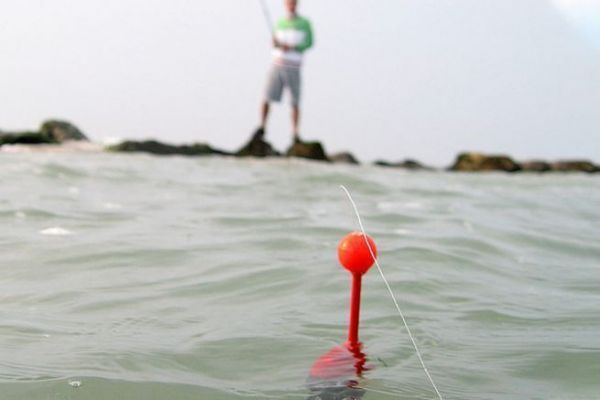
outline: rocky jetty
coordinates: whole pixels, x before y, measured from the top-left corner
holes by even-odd
[[[196,143],[189,145],[173,145],[153,140],[147,140],[145,141],[125,141],[115,145],[107,146],[105,150],[113,152],[140,152],[158,155],[173,155],[196,156],[219,155],[231,155],[231,153],[216,149],[213,148],[207,144],[201,143]]]
[[[596,173],[600,172],[600,165],[597,165],[587,160],[569,160],[554,162],[539,160],[520,162],[514,160],[508,156],[500,155],[486,155],[479,153],[462,153],[457,158],[455,163],[447,169],[451,171],[474,172],[497,171],[512,172],[535,172],[539,173],[556,172],[573,172]]]
[[[262,158],[283,156],[264,138],[265,132],[261,129],[257,129],[248,141],[236,153],[214,148],[207,143],[199,143],[176,145],[153,140],[133,141],[129,140],[103,148],[99,144],[90,142],[84,133],[74,125],[67,121],[52,119],[44,122],[37,131],[8,132],[0,130],[0,147],[4,146],[1,152],[97,152],[103,150],[114,152],[140,152],[158,155],[204,156],[213,155]],[[527,173],[600,173],[600,166],[588,160],[564,160],[556,161],[534,160],[519,162],[507,155],[489,154],[474,152],[465,152],[458,155],[452,165],[445,170],[460,172],[481,172],[498,171],[512,173],[518,172]],[[308,142],[299,141],[293,143],[284,155],[312,160],[355,165],[360,164],[359,160],[350,152],[343,152],[328,156],[322,144],[316,141]],[[415,171],[430,171],[437,170],[410,158],[399,162],[391,162],[383,160],[374,162],[377,166]]]
[[[392,168],[396,168],[410,170],[432,171],[436,169],[425,165],[415,160],[408,159],[403,161],[397,162],[390,162],[382,160],[375,161],[375,165],[383,167]]]
[[[334,163],[345,164],[355,165],[359,165],[360,163],[356,157],[351,153],[347,152],[339,152],[341,153],[336,153],[330,156],[329,155],[329,160]]]
[[[449,171],[469,172],[492,171],[516,172],[522,170],[521,165],[508,156],[502,155],[486,155],[479,153],[460,153],[457,157],[453,165],[449,167]]]
[[[309,142],[295,141],[285,154],[289,157],[294,157],[307,159],[321,161],[330,161],[326,154],[324,148],[320,142]]]
[[[0,146],[4,145],[25,144],[60,144],[69,141],[88,141],[87,137],[75,126],[69,122],[57,120],[50,120],[44,122],[38,131],[8,132],[0,132]]]

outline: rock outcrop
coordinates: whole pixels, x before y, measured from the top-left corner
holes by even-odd
[[[0,146],[4,145],[25,144],[56,144],[57,142],[50,137],[44,135],[39,132],[34,132],[29,131],[25,132],[4,132],[0,133]]]
[[[392,168],[397,168],[411,170],[433,171],[434,168],[425,165],[415,160],[409,159],[399,162],[395,162],[395,163],[382,160],[377,160],[374,164],[378,166]]]
[[[88,141],[87,137],[75,126],[66,121],[50,120],[43,123],[38,131],[10,132],[0,132],[0,146],[8,144],[58,144],[70,141]]]
[[[508,156],[502,155],[486,155],[479,153],[464,153],[459,154],[455,162],[449,169],[451,171],[470,172],[493,171],[516,172],[522,170],[521,165]]]
[[[329,160],[334,163],[345,164],[355,165],[359,165],[360,163],[353,154],[352,154],[348,152],[340,152],[329,156]]]
[[[571,160],[567,161],[559,161],[551,164],[552,171],[561,172],[575,172],[596,173],[600,172],[600,165],[596,165],[589,161],[585,160]]]
[[[533,161],[528,161],[521,163],[522,171],[525,172],[547,172],[552,170],[552,165],[549,163],[545,161],[539,160],[531,160]]]
[[[43,123],[40,128],[40,132],[41,134],[51,138],[55,141],[59,143],[67,141],[88,141],[88,138],[74,125],[68,122],[59,120],[50,120]]]
[[[219,155],[230,155],[230,153],[213,148],[206,144],[200,143],[196,143],[189,145],[172,145],[153,140],[149,140],[145,141],[125,141],[115,145],[107,146],[105,150],[113,152],[140,152],[158,155],[173,155],[196,156]]]
[[[588,160],[569,160],[554,162],[550,162],[539,160],[527,161],[520,163],[507,156],[499,155],[486,155],[478,153],[463,153],[458,156],[456,162],[448,169],[451,171],[460,171],[477,172],[481,171],[530,172],[536,172],[540,173],[551,172],[573,172],[596,173],[600,172],[600,166]]]
[[[288,150],[286,154],[289,157],[294,157],[307,159],[321,161],[329,161],[325,151],[321,143],[319,142],[304,142],[298,141],[293,143],[291,147]]]
[[[260,158],[271,157],[275,157],[280,156],[280,153],[275,150],[270,143],[264,140],[264,132],[262,129],[258,129],[253,135],[247,143],[240,149],[235,153],[236,156],[241,157],[256,157]]]

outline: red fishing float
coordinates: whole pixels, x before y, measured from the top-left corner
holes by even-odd
[[[377,248],[372,238],[360,232],[353,232],[342,239],[338,247],[338,258],[343,267],[349,271],[352,275],[350,311],[348,338],[348,345],[352,347],[359,346],[358,332],[359,326],[361,289],[362,277],[373,265],[377,256]]]
[[[364,393],[357,385],[356,379],[362,377],[362,373],[368,369],[366,362],[366,356],[362,351],[362,346],[358,339],[361,287],[362,276],[371,268],[377,255],[377,251],[374,240],[360,232],[353,232],[344,237],[338,245],[338,258],[343,267],[349,271],[352,275],[348,340],[344,345],[334,347],[328,352],[324,354],[316,361],[311,369],[309,377],[313,391],[327,393],[330,385],[333,394],[339,392],[341,382],[348,392],[352,395],[347,398],[361,398]]]
[[[371,268],[375,261],[373,256],[377,257],[377,249],[375,243],[372,238],[360,232],[352,232],[343,238],[340,242],[338,248],[338,257],[341,264],[349,271],[354,274],[359,273],[361,276]]]
[[[344,345],[335,347],[323,355],[316,361],[311,369],[309,377],[309,388],[316,394],[309,399],[326,398],[346,398],[361,399],[366,392],[358,384],[357,378],[361,378],[363,372],[369,369],[366,363],[367,358],[363,351],[358,337],[360,310],[360,303],[362,276],[377,262],[377,249],[373,239],[363,232],[351,232],[340,241],[338,248],[338,258],[343,267],[350,272],[352,277],[348,339]],[[380,268],[379,270],[401,317],[425,373],[440,400],[442,397],[426,367],[415,341],[390,287]],[[362,225],[357,208],[348,190],[342,186],[353,206],[362,229]]]

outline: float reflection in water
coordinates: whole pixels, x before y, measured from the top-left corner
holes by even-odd
[[[340,400],[361,399],[364,395],[366,391],[359,386],[359,379],[363,377],[363,372],[369,369],[366,365],[367,357],[361,350],[361,343],[353,347],[347,343],[340,346],[336,346],[319,358],[312,367],[307,381],[307,385],[312,394],[306,400]]]

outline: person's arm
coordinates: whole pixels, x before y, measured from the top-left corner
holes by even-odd
[[[312,47],[314,43],[314,39],[311,25],[309,21],[308,20],[304,20],[301,29],[304,31],[305,35],[303,42],[296,46],[295,49],[296,50],[300,52],[304,52]]]

